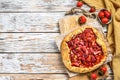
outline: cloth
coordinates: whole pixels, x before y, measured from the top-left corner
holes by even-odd
[[[113,59],[112,64],[114,75],[114,80],[120,80],[120,68],[119,70],[120,64],[120,0],[83,0],[84,2],[90,6],[93,6],[97,9],[107,8],[107,11],[108,9],[111,13],[113,18],[112,24],[111,22],[108,26],[107,38],[110,45],[110,47],[112,51],[113,55]]]

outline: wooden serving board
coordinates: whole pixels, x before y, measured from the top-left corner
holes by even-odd
[[[88,18],[86,23],[83,25],[79,25],[78,20],[78,19],[80,15],[73,15],[71,16],[67,16],[59,20],[59,25],[61,35],[62,34],[70,33],[69,32],[76,27],[78,27],[88,25],[96,27],[98,27],[96,28],[101,30],[102,25],[96,20],[98,19],[92,19]],[[88,76],[85,74],[81,74],[75,73],[68,71],[67,72],[70,77],[69,80],[88,80]],[[108,75],[108,72],[106,72],[106,75]],[[99,72],[97,70],[94,72]],[[109,65],[104,65],[107,66]],[[99,76],[98,78],[100,78]]]

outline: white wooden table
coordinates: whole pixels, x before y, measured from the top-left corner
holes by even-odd
[[[64,80],[68,79],[68,76],[63,65],[61,60],[61,56],[55,43],[55,37],[60,34],[59,33],[58,20],[64,16],[65,11],[69,10],[76,5],[76,1],[74,0],[0,0],[0,80]]]

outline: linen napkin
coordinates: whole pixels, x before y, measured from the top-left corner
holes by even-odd
[[[120,0],[83,0],[84,2],[90,6],[94,6],[97,10],[98,9],[106,8],[111,12],[113,19],[112,23],[108,25],[108,27],[107,38],[110,45],[110,47],[114,56],[113,59],[112,64],[114,75],[114,80],[120,80],[120,68],[119,70],[120,66]]]

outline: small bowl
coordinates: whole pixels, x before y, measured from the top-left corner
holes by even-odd
[[[110,18],[108,22],[106,23],[102,23],[102,22],[98,15],[97,14],[97,17],[100,22],[100,23],[105,25],[106,24],[110,24],[112,21],[112,15]],[[102,9],[97,13],[99,14],[100,11],[106,10],[107,9]]]

